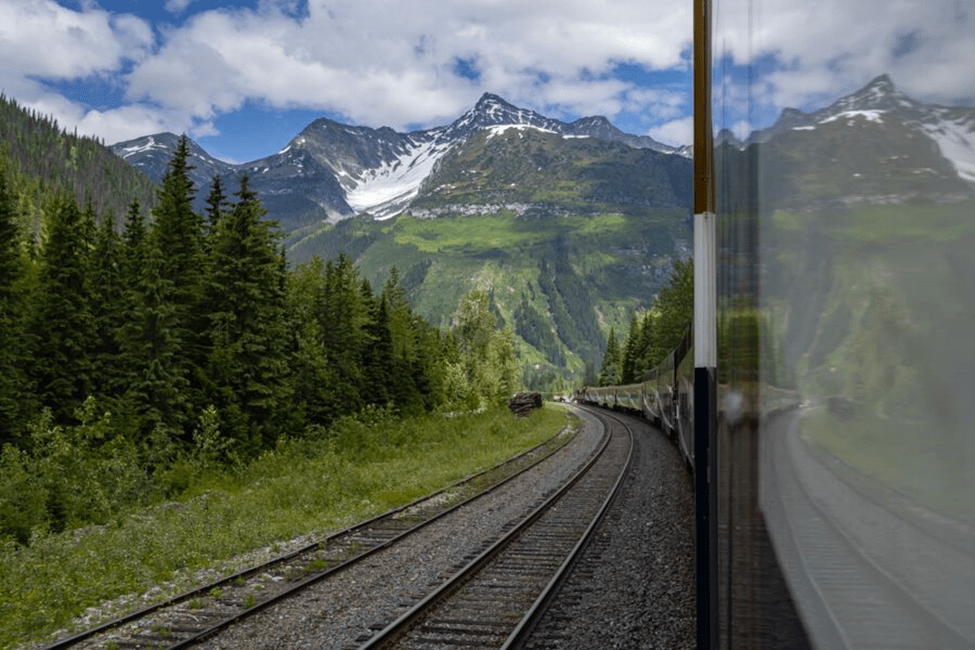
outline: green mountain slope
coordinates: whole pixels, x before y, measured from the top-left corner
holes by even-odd
[[[508,208],[494,213],[444,216],[437,219],[422,219],[406,215],[387,221],[348,220],[325,227],[315,235],[294,243],[289,254],[302,260],[316,254],[326,258],[344,251],[355,258],[364,276],[375,282],[386,276],[393,265],[400,271],[401,284],[418,313],[438,325],[447,326],[461,296],[474,287],[489,291],[500,314],[518,335],[524,365],[551,365],[580,371],[586,361],[599,360],[605,335],[611,325],[621,330],[633,309],[645,307],[668,278],[674,254],[686,253],[692,241],[686,211],[676,208],[647,208],[630,214],[608,213],[589,215],[517,214]]]
[[[690,163],[688,159],[647,149],[636,149],[620,143],[592,138],[569,138],[535,129],[508,127],[481,130],[461,147],[444,157],[426,182],[409,210],[414,214],[444,214],[465,205],[526,204],[538,209],[561,210],[575,212],[594,212],[632,207],[687,207],[690,193]]]
[[[53,120],[24,109],[11,99],[0,96],[0,165],[5,169],[11,189],[16,198],[23,228],[29,231],[44,227],[46,206],[55,195],[65,193],[84,208],[89,201],[98,215],[110,215],[116,223],[120,223],[129,204],[136,198],[146,211],[156,202],[155,186],[149,178],[132,167],[97,140],[68,133]]]
[[[517,336],[524,366],[581,371],[587,361],[598,364],[609,327],[623,331],[633,310],[648,307],[654,295],[668,279],[674,256],[688,256],[692,242],[689,211],[691,162],[685,158],[593,138],[570,138],[533,128],[501,127],[482,130],[441,159],[406,213],[387,222],[356,219],[299,230],[288,237],[289,257],[295,264],[317,255],[328,258],[343,252],[352,257],[369,280],[384,278],[395,265],[411,302],[422,316],[445,327],[461,296],[474,287],[490,292],[497,310]]]

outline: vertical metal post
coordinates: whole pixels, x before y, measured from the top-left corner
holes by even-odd
[[[717,411],[716,286],[716,235],[713,186],[713,134],[711,116],[711,0],[694,0],[694,45],[693,64],[694,86],[694,259],[694,458],[697,615],[697,646],[699,650],[711,650],[719,647],[718,630],[717,548],[717,479],[716,444]]]

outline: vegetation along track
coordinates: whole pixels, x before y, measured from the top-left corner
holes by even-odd
[[[572,438],[571,430],[567,427],[547,441],[489,469],[465,478],[451,486],[274,559],[131,613],[45,647],[45,650],[83,649],[165,648],[169,650],[191,646],[229,626],[330,577],[421,529],[478,498],[489,493],[553,455]]]
[[[609,432],[598,452],[563,486],[545,499],[526,519],[511,528],[436,590],[383,629],[362,646],[361,650],[381,648],[502,648],[517,647],[530,630],[534,620],[584,545],[621,484],[631,460],[633,445],[632,433],[623,422],[611,416],[600,417],[607,426]]]

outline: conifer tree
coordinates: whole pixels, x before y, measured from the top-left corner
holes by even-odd
[[[294,407],[309,425],[327,425],[330,420],[330,391],[336,380],[329,363],[325,345],[322,320],[319,316],[324,310],[323,304],[325,292],[324,262],[317,256],[310,261],[298,267],[288,278],[288,313],[291,318],[291,326],[295,349],[293,372]]]
[[[670,281],[660,292],[654,301],[653,309],[656,314],[653,329],[653,341],[650,346],[647,357],[651,367],[657,365],[677,346],[686,330],[691,326],[693,318],[693,260],[675,260]]]
[[[91,293],[88,274],[88,254],[91,243],[87,236],[92,230],[85,217],[71,199],[61,196],[53,207],[48,238],[41,251],[40,279],[31,328],[36,341],[31,368],[35,386],[42,405],[50,407],[57,423],[69,422],[74,411],[92,391],[93,342],[95,338],[94,321],[91,311]]]
[[[173,336],[181,342],[181,347],[171,361],[178,367],[174,372],[190,381],[191,394],[185,397],[198,408],[202,408],[201,385],[204,381],[202,368],[207,363],[202,334],[207,325],[206,313],[202,306],[204,281],[207,263],[203,237],[203,219],[191,208],[195,190],[187,172],[193,168],[188,162],[189,152],[187,139],[184,135],[180,140],[163,180],[153,212],[155,219],[151,233],[153,244],[161,254],[160,281],[158,288],[167,292],[163,297],[173,308],[172,318]]]
[[[96,234],[91,263],[92,309],[96,336],[93,363],[93,389],[96,396],[113,397],[124,382],[118,362],[120,330],[124,322],[126,304],[123,277],[124,252],[121,238],[114,228],[113,220],[105,216]]]
[[[229,213],[218,222],[213,241],[212,270],[206,301],[210,323],[207,331],[209,355],[207,377],[211,387],[209,397],[219,410],[226,434],[235,437],[241,444],[243,453],[257,450],[274,441],[279,423],[274,415],[287,409],[288,340],[283,269],[276,245],[277,236],[271,229],[273,222],[263,221],[264,210],[244,175],[237,195],[238,201]]]
[[[23,319],[26,306],[25,269],[20,247],[21,240],[13,200],[8,190],[5,170],[0,169],[0,342],[0,423],[0,446],[15,439],[22,420],[24,402],[28,397],[23,369],[25,354],[26,333],[23,328]]]
[[[335,381],[330,397],[331,405],[329,409],[334,415],[357,412],[365,402],[362,393],[363,386],[361,365],[362,351],[365,341],[364,327],[369,319],[367,306],[363,304],[358,272],[350,258],[341,253],[338,260],[326,262],[323,297],[318,315],[325,349],[329,365],[334,373]]]
[[[149,238],[136,235],[142,217],[136,217],[135,211],[130,211],[128,224],[136,226],[136,232],[126,234],[126,266],[138,272],[130,281],[126,296],[126,319],[120,331],[119,344],[119,358],[120,372],[126,379],[124,398],[136,417],[137,427],[144,436],[155,429],[177,437],[189,419],[187,397],[189,383],[185,366],[177,362],[180,357],[182,344],[180,339],[175,306],[167,298],[173,293],[170,283],[163,275],[162,253]]]
[[[618,341],[616,336],[615,329],[611,327],[606,346],[606,350],[603,359],[599,376],[599,385],[602,386],[614,385],[618,382],[620,365],[620,358],[621,354]]]
[[[210,192],[206,200],[207,207],[206,214],[206,225],[207,231],[212,237],[217,225],[230,206],[228,198],[225,194],[222,182],[220,176],[215,174],[213,177]]]
[[[622,384],[628,384],[635,383],[642,380],[642,373],[639,368],[640,364],[638,357],[638,347],[641,334],[640,331],[640,322],[636,313],[631,316],[629,331],[622,351],[621,372],[620,380]]]

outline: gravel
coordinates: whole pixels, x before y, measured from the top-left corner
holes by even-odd
[[[493,493],[427,527],[404,542],[375,554],[370,558],[297,596],[240,623],[200,646],[209,649],[255,649],[288,648],[340,649],[357,646],[439,585],[472,555],[478,553],[500,534],[506,525],[519,519],[585,461],[598,445],[603,430],[590,415],[582,413],[583,425],[575,439],[537,468],[514,480]]]
[[[696,644],[693,520],[693,499],[691,479],[675,446],[658,431],[639,420],[626,418],[636,431],[634,462],[616,500],[552,606],[536,629],[529,643],[528,648],[595,649],[694,648]]]
[[[585,648],[693,648],[694,640],[693,504],[690,480],[673,445],[645,424],[639,424],[635,460],[618,498],[582,562],[564,588],[556,607],[536,633],[549,641],[536,647]],[[471,556],[480,552],[511,522],[518,519],[579,466],[598,444],[603,429],[590,414],[580,412],[583,423],[577,438],[540,467],[465,509],[442,519],[405,543],[373,555],[368,561],[234,626],[201,646],[208,649],[340,649],[357,647],[441,583]]]

